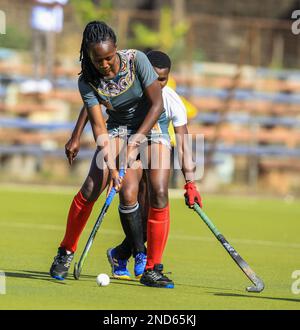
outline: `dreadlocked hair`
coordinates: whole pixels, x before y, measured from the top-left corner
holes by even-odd
[[[99,21],[93,21],[88,23],[85,28],[83,34],[81,46],[79,59],[81,63],[81,72],[79,73],[86,82],[90,82],[98,85],[100,78],[99,73],[94,66],[91,61],[89,55],[89,48],[90,44],[95,43],[101,43],[110,40],[116,45],[116,36],[114,32],[105,22]]]
[[[160,51],[157,51],[154,50],[150,51],[146,54],[149,60],[152,65],[153,66],[157,68],[162,69],[168,68],[170,71],[171,67],[171,62],[170,57],[166,54]]]

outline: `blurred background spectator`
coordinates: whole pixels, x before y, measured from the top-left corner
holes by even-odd
[[[34,76],[36,80],[40,78],[42,73],[41,74],[42,55],[45,60],[46,71],[45,75],[51,82],[53,78],[53,71],[55,48],[55,33],[60,33],[63,29],[63,22],[64,18],[63,11],[63,6],[67,4],[68,0],[34,0],[35,5],[32,6],[31,21],[31,26],[33,30],[33,48]]]

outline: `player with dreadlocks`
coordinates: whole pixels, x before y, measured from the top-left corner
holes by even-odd
[[[195,168],[192,160],[192,156],[186,145],[184,145],[184,136],[188,134],[187,125],[186,110],[183,103],[174,90],[167,86],[171,65],[171,61],[168,55],[159,51],[152,51],[146,54],[158,76],[158,80],[162,89],[162,93],[164,106],[164,111],[157,122],[160,128],[165,131],[171,121],[174,127],[176,135],[178,138],[177,145],[179,158],[182,164],[182,171],[186,181],[185,187],[186,191],[185,197],[186,203],[191,208],[196,201],[202,207],[201,197],[194,183],[194,172]],[[133,244],[137,241],[147,241],[147,228],[148,212],[149,208],[147,183],[145,174],[144,172],[140,182],[138,199],[141,211],[141,216],[140,220],[143,225],[143,231],[141,226],[139,226],[140,230],[133,233],[138,236],[133,240],[131,236],[127,236],[120,245],[112,249],[108,249],[107,256],[112,268],[112,276],[119,279],[130,279],[130,273],[127,267],[128,260],[132,254],[135,256],[134,273],[137,278],[141,277],[144,271],[146,263],[146,255],[143,253],[134,254],[136,248]],[[76,136],[70,139],[66,145],[66,154],[71,164],[80,149],[79,140],[85,122],[81,123],[80,116],[73,133]],[[166,237],[169,230],[169,224],[168,222]],[[165,144],[170,144],[165,139]]]
[[[140,178],[140,172],[132,168],[128,168],[123,183],[119,178],[115,160],[107,143],[114,141],[116,145],[121,144],[124,139],[124,127],[126,127],[125,133],[128,138],[126,164],[132,163],[139,147],[144,146],[145,154],[151,154],[148,160],[154,155],[163,157],[169,152],[164,143],[168,137],[154,127],[163,110],[161,90],[156,74],[146,55],[137,50],[117,50],[116,37],[113,30],[103,22],[93,21],[88,24],[84,30],[80,54],[82,70],[78,82],[79,89],[84,103],[78,122],[73,133],[72,139],[77,139],[88,119],[91,124],[95,140],[98,146],[92,161],[88,175],[80,190],[74,198],[69,211],[66,232],[50,270],[50,275],[57,279],[64,279],[67,275],[72,260],[77,247],[78,240],[92,210],[94,203],[110,181],[120,193],[120,200],[119,211],[123,228],[127,236],[133,240],[132,245],[136,247],[135,255],[144,251],[143,239],[138,243],[139,235],[134,234],[141,231],[140,211],[138,203],[138,189]],[[169,209],[166,191],[168,186],[168,171],[160,167],[155,169],[150,168],[145,170],[148,178],[149,186],[150,203],[148,221],[148,250],[146,270],[143,276],[143,284],[155,287],[173,288],[175,283],[163,274],[161,262],[164,247],[167,237],[167,229],[169,221]],[[101,105],[105,105],[108,118],[106,125],[101,110]],[[99,155],[102,151],[104,155],[103,166],[99,166]],[[75,155],[70,155],[70,163]]]

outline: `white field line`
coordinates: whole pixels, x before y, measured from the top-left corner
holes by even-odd
[[[230,238],[230,243],[234,243],[248,245],[276,248],[281,248],[300,249],[300,243],[290,243],[275,241],[259,240],[255,240],[234,238]],[[20,223],[8,223],[0,222],[0,227],[13,228],[19,229],[57,231],[64,232],[65,226],[54,225],[46,224]],[[216,242],[216,238],[212,237],[199,236],[170,234],[169,239],[174,240],[192,241],[209,242]],[[120,231],[108,229],[99,229],[103,234],[115,236],[119,236],[122,232]]]
[[[71,185],[67,186],[53,185],[31,184],[24,184],[4,183],[0,183],[0,190],[18,192],[29,192],[41,194],[56,194],[75,195],[80,189],[81,185]],[[278,196],[265,196],[259,195],[255,196],[246,194],[242,195],[237,193],[232,195],[224,194],[208,194],[211,196],[221,197],[225,197],[232,196],[233,199],[236,195],[240,198],[244,198],[251,202],[261,201],[263,197],[263,199],[268,200],[284,200],[288,204],[295,203],[300,200],[295,198],[293,196],[291,200]],[[180,199],[184,200],[184,189],[169,189],[169,198]]]
[[[45,185],[34,184],[30,185],[6,184],[1,184],[0,189],[0,190],[16,192],[26,192],[43,194],[49,194],[47,193],[56,194],[73,194],[75,195],[80,188],[80,186],[67,186]]]
[[[2,190],[16,192],[28,192],[42,194],[67,194],[65,195],[73,194],[75,195],[79,190],[80,189],[80,185],[76,186],[67,186],[47,185],[45,186],[37,184],[30,185],[6,184],[1,184],[0,188],[0,192]],[[184,192],[186,192],[182,189],[169,189],[169,197],[172,198],[184,198]]]

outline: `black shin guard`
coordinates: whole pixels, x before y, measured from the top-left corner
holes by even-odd
[[[137,253],[141,252],[145,253],[144,241],[143,234],[143,228],[142,219],[138,202],[133,206],[127,206],[119,205],[119,211],[120,217],[123,230],[126,236],[126,240],[120,246],[126,247],[130,246],[134,257]]]
[[[132,253],[132,247],[129,241],[126,237],[121,244],[116,247],[115,250],[118,257],[118,258],[123,259],[129,259],[131,257]]]

